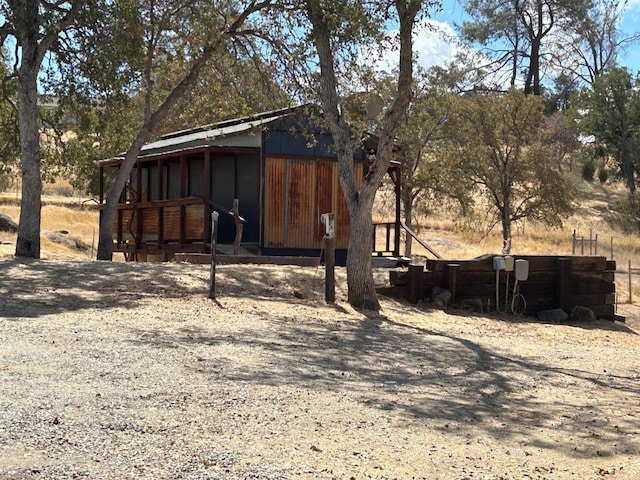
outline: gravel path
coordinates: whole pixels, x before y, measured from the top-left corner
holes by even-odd
[[[544,325],[530,319],[454,315],[384,300],[381,316],[366,316],[349,308],[340,289],[336,307],[323,303],[322,272],[308,267],[220,266],[217,273],[218,301],[207,299],[209,269],[195,265],[35,261],[0,260],[0,479],[418,479],[638,479],[640,474],[640,324],[632,315],[625,324],[605,322],[576,325]],[[344,285],[344,272],[339,271],[338,283]]]

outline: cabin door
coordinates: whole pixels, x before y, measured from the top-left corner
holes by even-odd
[[[239,213],[246,221],[243,231],[242,242],[253,243],[259,243],[259,193],[260,181],[259,156],[251,154],[241,154],[243,155],[214,157],[212,167],[211,189],[213,202],[222,207],[231,210],[235,198],[239,199]],[[218,243],[233,243],[235,236],[235,225],[233,220],[229,215],[222,213],[219,218]]]

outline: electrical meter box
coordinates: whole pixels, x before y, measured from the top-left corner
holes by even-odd
[[[515,277],[517,281],[525,281],[528,279],[529,269],[529,261],[522,259],[516,259],[515,262]]]
[[[514,257],[510,256],[506,256],[504,257],[505,263],[505,269],[507,272],[511,272],[514,271],[514,266],[515,262]]]
[[[493,269],[496,270],[504,270],[506,265],[505,264],[505,258],[500,256],[495,256],[497,257],[493,257]]]

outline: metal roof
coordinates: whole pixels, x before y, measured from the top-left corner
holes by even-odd
[[[170,136],[144,145],[141,150],[140,156],[146,156],[165,153],[165,152],[208,146],[240,146],[236,137],[243,133],[243,139],[242,146],[260,146],[261,139],[260,135],[261,131],[260,127],[272,122],[286,115],[287,114],[279,114],[273,116],[220,127],[212,126],[212,128],[196,131],[177,136]],[[256,137],[247,145],[246,140],[248,135],[253,135]]]

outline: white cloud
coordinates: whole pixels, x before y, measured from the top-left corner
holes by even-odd
[[[425,19],[414,28],[414,52],[417,58],[417,62],[422,68],[427,69],[437,65],[442,65],[453,59],[459,48],[456,44],[454,31],[450,24],[430,19]],[[366,66],[375,63],[376,69],[389,72],[397,68],[399,53],[397,42],[397,30],[393,30],[388,33],[389,45],[380,52],[371,52],[363,53],[363,62]]]
[[[420,24],[415,30],[414,37],[414,50],[417,54],[418,64],[423,68],[427,69],[437,65],[442,65],[453,59],[459,48],[455,40],[457,37],[452,27],[447,23],[427,19]]]

